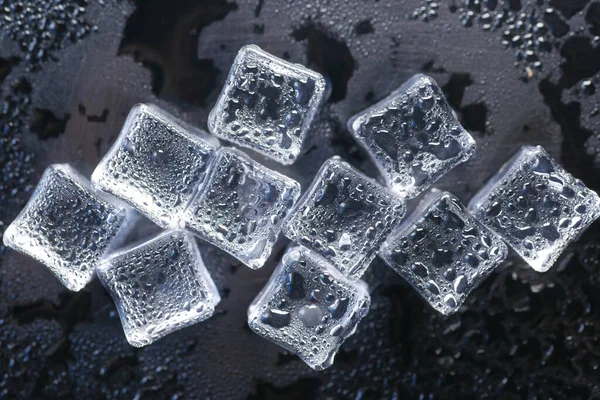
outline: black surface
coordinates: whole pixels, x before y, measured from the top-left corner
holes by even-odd
[[[307,185],[324,159],[338,153],[373,177],[374,168],[344,128],[349,116],[388,94],[414,73],[425,72],[439,81],[466,128],[471,131],[479,147],[475,157],[443,177],[437,184],[465,201],[522,144],[541,144],[573,174],[595,190],[600,190],[600,38],[600,2],[596,0],[439,0],[368,0],[291,2],[287,0],[230,1],[216,0],[88,0],[0,0],[0,73],[2,107],[0,113],[0,232],[17,215],[47,164],[67,161],[88,174],[113,142],[130,107],[137,102],[154,102],[202,128],[236,52],[243,44],[256,43],[271,53],[322,71],[334,88],[313,131],[307,152],[290,168],[263,161]],[[552,270],[544,274],[535,273],[514,255],[473,293],[458,314],[447,318],[436,313],[396,274],[376,259],[367,274],[373,298],[371,311],[328,370],[316,374],[295,357],[255,335],[246,326],[246,308],[268,278],[285,244],[283,237],[266,267],[253,272],[218,250],[202,244],[203,255],[224,297],[214,318],[171,335],[141,350],[127,345],[112,301],[96,279],[81,293],[68,293],[43,266],[13,251],[1,249],[0,316],[0,397],[29,399],[164,398],[306,399],[310,398],[389,399],[600,399],[600,230],[597,222],[570,248]],[[142,223],[130,240],[148,237],[157,227]]]

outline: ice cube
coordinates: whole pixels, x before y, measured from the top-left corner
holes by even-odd
[[[211,243],[229,253],[253,269],[260,268],[269,256],[280,232],[283,220],[296,202],[300,194],[300,186],[296,181],[269,169],[254,161],[240,151],[230,148],[223,148],[218,151],[213,166],[202,189],[192,201],[183,218],[185,227],[200,238]]]
[[[580,181],[572,176],[555,162],[551,158],[541,146],[524,146],[519,152],[503,165],[496,175],[489,180],[470,201],[469,206],[478,220],[501,236],[535,271],[544,272],[551,267],[568,244],[579,236],[600,214],[600,198]]]
[[[100,260],[123,236],[132,220],[132,210],[123,203],[109,195],[95,191],[89,181],[67,164],[53,164],[47,168],[27,204],[18,216],[5,231],[3,240],[5,245],[30,256],[47,266],[68,289],[75,291],[82,289],[93,277],[94,270]]]
[[[415,197],[450,170],[468,159],[474,154],[476,147],[475,141],[460,124],[436,82],[428,76],[417,74],[383,100],[352,117],[348,123],[348,128],[367,151],[379,169],[386,181],[388,186],[402,196],[409,198]]]
[[[292,164],[301,152],[303,143],[318,108],[326,93],[325,79],[319,74],[301,65],[288,62],[273,56],[254,45],[247,45],[240,49],[218,100],[209,117],[208,124],[210,132],[223,139],[254,150],[283,164]]]
[[[170,333],[208,318],[213,314],[215,306],[220,302],[220,296],[216,287],[204,265],[199,251],[192,235],[179,229],[165,232],[150,240],[127,250],[122,251],[103,261],[97,269],[99,278],[112,297],[116,304],[127,340],[133,346],[142,347]]]
[[[470,292],[486,278],[507,256],[507,247],[498,237],[478,222],[466,209],[455,196],[448,192],[432,191],[423,200],[415,212],[392,233],[381,248],[380,257],[411,284],[438,312],[448,315],[458,310]]]
[[[361,281],[351,281],[342,275],[324,259],[315,253],[303,247],[298,246],[288,249],[266,285],[250,306],[248,310],[248,324],[254,332],[296,354],[313,369],[322,370],[332,365],[336,353],[344,340],[354,332],[360,319],[367,314],[370,303],[370,298],[365,284]]]
[[[300,200],[284,225],[283,232],[289,239],[321,254],[345,275],[351,279],[357,279],[364,273],[385,239],[404,214],[405,210],[404,202],[339,158],[333,157],[325,162],[317,174],[312,184]]]
[[[203,180],[215,151],[214,146],[181,126],[177,119],[153,105],[138,104],[132,108],[117,140],[99,164],[92,175],[92,181],[95,186],[128,202],[155,223],[164,228],[179,227],[182,214],[186,206]]]

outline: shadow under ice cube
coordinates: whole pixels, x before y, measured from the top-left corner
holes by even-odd
[[[47,168],[27,204],[18,216],[5,231],[3,239],[6,246],[28,255],[46,265],[67,288],[74,291],[80,290],[92,279],[95,267],[103,257],[116,243],[125,232],[133,214],[131,209],[117,199],[93,189],[89,181],[67,164],[53,164]]]
[[[288,62],[273,56],[254,45],[246,45],[239,51],[218,100],[209,117],[208,124],[210,132],[223,139],[251,149],[285,164],[292,164],[301,152],[304,141],[316,112],[326,93],[325,79],[319,74],[301,65]]]
[[[367,314],[370,303],[370,298],[365,284],[361,281],[350,281],[341,274],[323,258],[303,247],[298,246],[288,249],[266,285],[248,309],[248,324],[254,332],[296,354],[313,369],[322,370],[332,365],[336,352],[347,337],[355,332],[358,322]]]
[[[181,216],[186,206],[203,180],[214,155],[215,149],[213,145],[187,129],[175,118],[153,105],[138,104],[132,108],[117,140],[99,164],[92,175],[92,181],[95,186],[126,201],[155,223],[164,228],[178,228]]]
[[[600,214],[600,197],[552,160],[541,146],[524,146],[518,153],[505,163],[495,176],[490,179],[470,201],[469,206],[479,221],[498,234],[536,271],[545,272],[552,266],[570,242],[577,238]]]
[[[450,170],[468,159],[474,154],[476,147],[475,141],[460,124],[437,83],[430,77],[418,73],[381,101],[352,117],[348,123],[348,128],[367,151],[379,169],[386,181],[388,186],[401,195],[410,198],[415,197]]]
[[[458,310],[470,292],[486,278],[507,256],[507,247],[498,237],[478,222],[454,196],[447,192],[432,191],[421,203],[415,212],[393,232],[382,247],[380,257],[411,284],[433,308],[442,313],[448,315]]]
[[[127,250],[119,252],[101,263],[98,269],[98,276],[111,295],[116,304],[127,340],[133,346],[142,347],[172,332],[208,318],[213,314],[215,306],[220,302],[220,296],[214,283],[204,265],[199,251],[192,235],[183,231],[166,232],[146,242]]]
[[[295,242],[319,253],[350,279],[357,279],[364,273],[385,239],[405,213],[404,202],[378,184],[337,157],[333,157],[324,163],[311,185],[292,212],[283,229],[284,235]]]
[[[192,201],[186,211],[183,219],[185,227],[197,236],[229,253],[251,268],[256,269],[261,267],[270,255],[272,248],[278,237],[284,219],[297,200],[300,194],[300,186],[296,181],[269,169],[254,161],[240,151],[230,148],[222,148],[218,152],[213,166],[202,189]]]

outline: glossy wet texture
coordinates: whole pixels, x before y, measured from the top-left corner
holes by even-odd
[[[291,213],[283,228],[284,235],[291,240],[319,253],[328,260],[343,274],[353,280],[360,278],[368,267],[385,239],[395,225],[399,223],[405,212],[404,201],[364,175],[339,158],[335,157],[325,162],[312,183]]]
[[[474,197],[469,203],[469,207],[479,221],[499,235],[537,271],[544,272],[550,269],[570,242],[578,237],[600,214],[600,197],[554,162],[541,146],[525,146],[504,165],[501,169]]]
[[[99,278],[110,293],[118,308],[127,340],[132,345],[138,347],[145,346],[174,331],[198,322],[210,317],[220,300],[220,296],[203,262],[192,235],[186,232],[174,230],[166,232],[135,247],[113,255],[99,266],[98,271]]]
[[[373,106],[353,116],[348,123],[348,128],[365,148],[381,172],[388,187],[403,197],[413,198],[436,182],[441,177],[457,165],[467,160],[475,153],[476,145],[473,139],[458,122],[441,89],[433,79],[419,73],[411,78],[388,96]]]
[[[191,201],[182,218],[182,223],[189,231],[229,253],[253,269],[261,268],[270,255],[273,247],[279,236],[283,222],[294,206],[300,194],[300,184],[253,161],[241,151],[224,148],[215,155],[214,165],[210,172],[206,182],[199,191],[196,197]]]
[[[292,164],[303,149],[305,138],[309,133],[313,119],[326,96],[326,83],[321,75],[300,65],[295,65],[273,56],[254,45],[248,45],[240,49],[216,105],[211,112],[208,123],[211,133],[223,139],[260,153],[284,164]]]
[[[178,228],[185,208],[196,193],[214,159],[215,147],[200,136],[178,124],[177,119],[154,106],[141,104],[132,108],[115,144],[98,165],[92,175],[92,183],[98,188],[124,200],[161,227]]]
[[[115,243],[130,225],[132,210],[123,203],[110,196],[94,190],[89,181],[67,164],[53,164],[45,172],[26,206],[19,215],[4,232],[3,239],[6,246],[28,255],[46,265],[69,290],[79,291],[92,279],[95,269],[106,254],[115,248]]]
[[[333,365],[335,355],[343,341],[354,332],[359,322],[368,312],[370,300],[366,285],[362,281],[354,282],[346,278],[323,258],[305,248],[296,246],[288,249],[268,282],[248,309],[248,323],[251,329],[259,335],[297,354],[310,366],[317,371]]]
[[[403,277],[439,312],[448,315],[457,311],[470,293],[507,257],[508,249],[501,239],[479,223],[460,202],[456,197],[447,192],[432,191],[426,195],[413,214],[394,230],[383,246],[379,254],[385,262]]]

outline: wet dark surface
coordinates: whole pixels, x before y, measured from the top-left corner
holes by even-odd
[[[307,150],[294,165],[286,168],[264,161],[307,186],[323,160],[338,153],[373,177],[376,171],[345,129],[346,120],[354,113],[382,98],[416,72],[426,72],[437,80],[478,145],[477,155],[442,178],[437,185],[466,201],[501,164],[523,144],[541,144],[572,173],[597,192],[600,188],[600,38],[600,2],[596,0],[434,0],[325,1],[250,0],[244,1],[0,0],[0,231],[17,215],[46,166],[54,162],[69,162],[88,175],[113,142],[130,107],[138,101],[153,102],[202,128],[239,47],[252,42],[279,56],[318,69],[332,84],[332,94],[313,130]],[[597,222],[572,245],[553,269],[543,274],[535,273],[514,255],[472,293],[458,314],[447,318],[433,311],[400,277],[376,259],[366,276],[373,298],[370,313],[343,347],[332,368],[316,374],[297,358],[255,335],[246,326],[246,308],[268,278],[286,242],[282,239],[266,267],[253,272],[209,245],[201,245],[205,262],[216,280],[223,298],[214,317],[138,350],[126,344],[113,302],[96,279],[81,293],[68,293],[45,267],[13,251],[0,248],[0,398],[31,399],[176,399],[180,398],[289,399],[329,398],[368,399],[600,399],[600,226]],[[148,237],[157,227],[142,221],[131,239]]]

